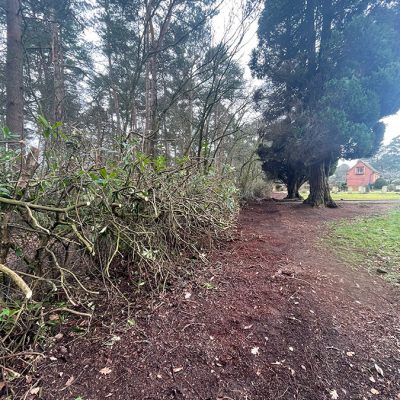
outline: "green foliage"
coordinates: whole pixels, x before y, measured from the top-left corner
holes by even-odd
[[[56,122],[52,124],[42,115],[38,115],[37,119],[37,123],[41,126],[42,130],[43,137],[46,139],[55,138],[59,137],[63,139],[66,139],[66,135],[62,133],[63,132],[59,129],[62,125],[63,124],[60,122]]]
[[[378,178],[375,183],[374,185],[374,189],[375,189],[379,190],[383,188],[383,187],[388,185],[388,182],[383,178]]]

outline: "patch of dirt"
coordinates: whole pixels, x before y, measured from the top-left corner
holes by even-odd
[[[311,209],[301,204],[266,201],[248,206],[242,211],[236,237],[222,250],[214,252],[210,260],[211,271],[199,271],[198,286],[188,282],[134,310],[134,325],[128,329],[120,309],[110,307],[102,320],[94,320],[90,335],[83,337],[65,332],[64,337],[51,348],[49,356],[39,367],[35,376],[42,399],[73,400],[80,397],[85,400],[119,399],[158,400],[170,399],[235,400],[297,399],[312,400],[337,399],[400,399],[400,351],[399,288],[387,284],[380,277],[351,269],[337,260],[320,242],[326,229],[325,222],[334,219],[381,213],[389,209],[390,205],[347,204],[338,209]],[[115,324],[108,315],[115,315]]]

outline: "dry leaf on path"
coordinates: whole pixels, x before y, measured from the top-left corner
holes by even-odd
[[[30,394],[35,395],[37,395],[40,391],[40,387],[35,387],[37,388],[34,388],[30,390]]]
[[[331,399],[336,400],[339,398],[338,395],[337,391],[335,390],[334,390],[330,391],[330,393]]]
[[[380,367],[376,364],[374,364],[376,370],[383,378],[384,374],[382,368]]]
[[[65,384],[65,387],[67,387],[71,385],[74,381],[75,380],[74,376],[71,376],[67,381]]]
[[[111,373],[112,371],[109,367],[105,367],[99,371],[101,373],[99,374],[106,375],[107,375]]]

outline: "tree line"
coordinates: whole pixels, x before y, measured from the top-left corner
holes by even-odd
[[[256,4],[245,2],[237,9],[240,24],[229,27],[222,38],[217,39],[213,33],[212,20],[219,12],[221,3],[215,0],[186,1],[170,0],[127,1],[121,0],[69,1],[43,0],[4,0],[1,5],[0,24],[8,41],[1,43],[1,51],[7,54],[6,63],[0,66],[0,122],[3,127],[3,142],[11,146],[30,143],[30,138],[40,139],[40,149],[45,150],[57,145],[58,139],[43,140],[43,119],[67,136],[71,142],[89,140],[99,159],[123,153],[128,146],[151,157],[164,156],[168,159],[183,157],[195,157],[203,160],[203,169],[221,165],[238,157],[237,147],[254,138],[254,126],[246,115],[251,107],[251,100],[246,92],[243,70],[235,57],[244,44],[243,39],[247,28],[255,17]]]

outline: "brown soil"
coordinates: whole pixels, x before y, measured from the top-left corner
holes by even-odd
[[[382,212],[388,209],[390,205],[347,204],[338,209],[315,210],[297,203],[284,203],[269,201],[248,206],[242,211],[236,239],[212,255],[210,262],[212,268],[198,273],[197,284],[177,284],[166,294],[134,309],[135,326],[128,328],[120,309],[109,307],[107,316],[93,322],[90,333],[83,337],[64,331],[64,337],[52,346],[45,362],[40,365],[34,379],[41,388],[40,394],[43,399],[72,400],[79,398],[86,400],[119,399],[158,400],[168,399],[237,400],[295,399],[313,400],[334,399],[400,399],[400,359],[399,288],[385,283],[380,277],[354,270],[338,261],[321,243],[320,239],[326,229],[324,221]],[[114,335],[114,345],[109,344]]]

